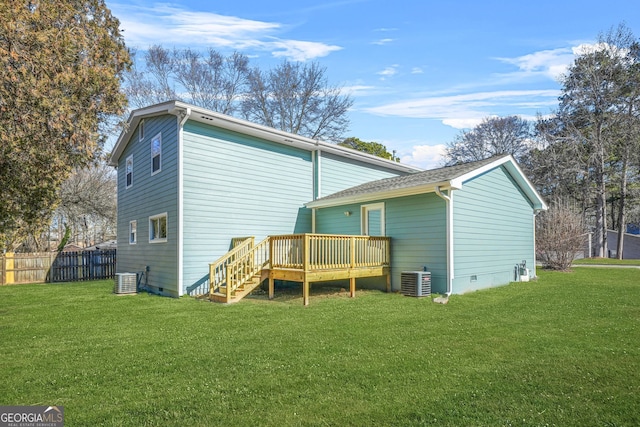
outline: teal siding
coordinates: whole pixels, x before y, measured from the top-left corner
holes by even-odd
[[[268,235],[311,232],[311,213],[303,204],[313,199],[313,165],[310,152],[287,146],[277,144],[188,120],[183,132],[184,156],[183,190],[184,204],[184,283],[187,293],[198,293],[208,291],[208,264],[228,252],[232,237],[255,236],[257,243]]]
[[[321,180],[320,193],[317,197],[323,197],[351,187],[372,181],[397,176],[406,175],[406,173],[391,169],[358,162],[352,159],[344,158],[323,152],[320,156],[320,174]]]
[[[177,197],[178,193],[177,162],[177,119],[172,115],[144,119],[145,135],[143,141],[138,141],[138,131],[134,132],[132,137],[118,162],[118,247],[117,272],[143,272],[149,265],[148,283],[157,292],[173,296],[178,296],[177,262],[178,258],[178,224]],[[149,217],[166,212],[168,217],[167,243],[149,244]],[[161,171],[151,176],[151,151],[150,140],[160,132],[162,136],[162,162]],[[133,154],[133,185],[126,189],[126,158]],[[137,244],[129,245],[129,223],[133,220],[137,220]]]
[[[391,237],[392,259],[392,290],[400,290],[400,272],[422,270],[425,265],[432,273],[432,286],[433,292],[445,293],[446,289],[446,218],[444,201],[434,194],[419,195],[385,200],[385,221],[386,235]],[[361,234],[361,205],[345,205],[337,207],[318,209],[316,215],[316,229],[317,233],[340,234]],[[344,215],[344,211],[351,211],[352,215],[348,217]]]
[[[524,260],[531,269],[534,265],[534,244],[533,207],[505,170],[501,167],[495,169],[464,183],[462,189],[454,191],[454,272],[453,293],[462,293],[478,289],[505,284],[514,280],[514,266]]]

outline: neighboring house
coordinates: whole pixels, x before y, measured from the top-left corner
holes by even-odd
[[[305,207],[305,203],[366,182],[414,173],[419,169],[332,144],[295,135],[251,123],[181,102],[172,101],[133,111],[112,152],[110,164],[118,169],[118,248],[117,271],[143,273],[149,290],[165,295],[175,296],[209,292],[209,264],[229,251],[233,237],[255,236],[258,241],[269,235],[312,232],[312,210]]]
[[[503,156],[465,164],[370,182],[323,197],[305,205],[314,210],[314,233],[385,235],[391,237],[391,274],[392,290],[400,289],[400,279],[402,271],[420,271],[425,268],[431,271],[432,291],[439,293],[460,293],[509,283],[519,278],[515,268],[524,261],[530,270],[530,276],[535,277],[535,214],[548,207],[511,156]]]
[[[623,259],[640,259],[640,236],[628,233],[624,233],[623,246]],[[614,258],[617,256],[618,232],[613,230],[607,230],[607,243],[609,250],[609,257]]]

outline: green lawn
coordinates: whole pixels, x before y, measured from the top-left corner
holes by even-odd
[[[75,284],[9,286],[0,288],[0,405],[64,405],[66,426],[126,425],[131,426],[383,426],[387,425],[518,426],[640,426],[640,274],[637,269],[580,269],[569,273],[540,272],[540,280],[452,297],[447,305],[375,291],[359,292],[356,299],[312,292],[311,305],[303,308],[300,298],[282,298],[276,301],[246,300],[229,307],[188,298],[174,299],[146,295],[115,296],[110,281]]]
[[[626,259],[622,260],[607,258],[586,258],[574,260],[573,265],[617,265],[636,266],[640,266],[640,259]]]

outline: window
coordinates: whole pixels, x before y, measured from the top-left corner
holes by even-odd
[[[377,204],[363,205],[362,208],[362,234],[372,236],[385,236],[385,222],[384,203],[375,203]]]
[[[153,216],[149,218],[149,243],[161,243],[167,241],[167,212],[159,215]]]
[[[162,146],[161,135],[160,133],[154,137],[151,141],[151,148],[152,170],[152,175],[159,172],[161,169],[161,158]]]
[[[144,120],[142,120],[139,125],[139,141],[142,141],[144,138]]]
[[[126,188],[128,188],[132,186],[133,173],[133,156],[129,156],[126,160]]]
[[[137,240],[137,220],[132,220],[134,221],[130,221],[129,228],[129,244],[136,244]]]

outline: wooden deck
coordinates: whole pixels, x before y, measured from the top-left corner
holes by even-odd
[[[237,301],[252,291],[264,280],[269,279],[269,299],[274,297],[274,280],[284,280],[302,283],[304,306],[309,304],[310,283],[350,279],[350,296],[355,296],[356,278],[386,276],[387,290],[390,290],[390,238],[385,237],[313,234],[288,235],[270,236],[255,246],[253,237],[237,243],[233,250],[210,266],[210,299],[228,303]]]

